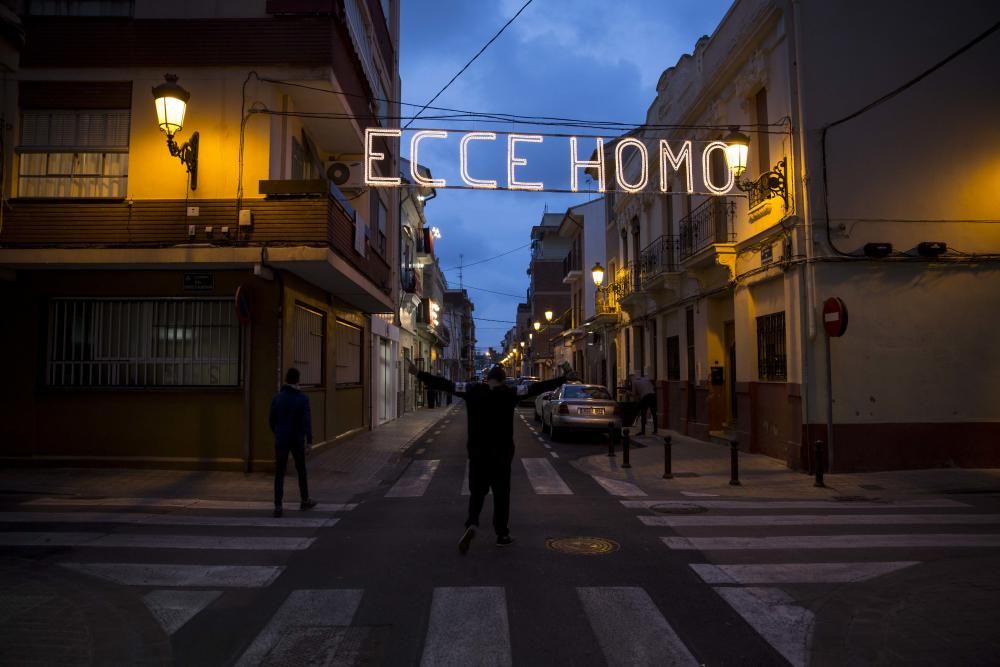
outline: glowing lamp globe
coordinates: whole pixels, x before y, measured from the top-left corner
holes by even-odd
[[[537,321],[535,321],[532,325],[535,331],[539,331],[541,327],[541,323]]]
[[[165,82],[152,89],[158,124],[161,130],[171,137],[183,129],[187,105],[191,94],[177,83],[178,79],[176,75],[166,74]]]
[[[594,265],[592,269],[592,278],[595,286],[600,287],[603,282],[605,273],[604,269],[599,262]]]
[[[553,318],[554,314],[552,310],[548,309],[544,312],[544,316],[547,322],[551,322]]]
[[[729,167],[735,178],[739,179],[746,170],[749,145],[749,138],[744,134],[735,129],[723,139],[727,146],[725,151]]]

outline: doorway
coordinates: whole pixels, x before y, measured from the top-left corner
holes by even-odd
[[[724,343],[727,355],[727,361],[728,369],[726,373],[726,397],[726,424],[735,428],[738,413],[738,408],[736,388],[736,353],[735,330],[735,322],[731,320],[724,323]]]

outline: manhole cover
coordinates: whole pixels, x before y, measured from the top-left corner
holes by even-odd
[[[709,511],[706,507],[692,503],[672,503],[668,504],[652,505],[649,509],[654,512],[661,514],[694,514],[703,513]]]
[[[561,553],[576,555],[603,555],[617,551],[621,548],[618,543],[610,539],[595,537],[570,537],[566,538],[551,538],[546,540],[546,548]]]

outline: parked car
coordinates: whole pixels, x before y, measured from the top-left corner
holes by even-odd
[[[523,393],[523,397],[519,402],[519,406],[529,406],[534,405],[534,397],[530,397],[526,395],[527,388],[536,382],[540,381],[540,378],[533,376],[523,376],[518,379],[518,384],[517,388],[519,393]]]
[[[545,403],[550,400],[552,396],[557,392],[553,391],[549,391],[541,394],[536,397],[534,403],[534,415],[535,421],[541,422]]]
[[[543,406],[542,420],[543,430],[547,429],[553,440],[558,440],[566,430],[593,430],[606,431],[611,428],[621,428],[621,417],[618,405],[612,398],[606,388],[600,385],[576,384],[564,384]]]

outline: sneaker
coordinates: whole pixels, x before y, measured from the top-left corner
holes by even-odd
[[[283,508],[279,506],[276,506],[273,512],[273,516],[276,518],[279,518],[283,516]]]
[[[467,527],[460,540],[458,546],[459,551],[462,555],[466,554],[475,535],[475,527],[471,526]]]
[[[307,510],[313,508],[317,505],[316,501],[312,499],[307,499],[300,502],[300,510]]]
[[[509,546],[514,542],[514,539],[508,535],[503,536],[498,536],[496,542],[496,546],[500,547],[504,547]]]

